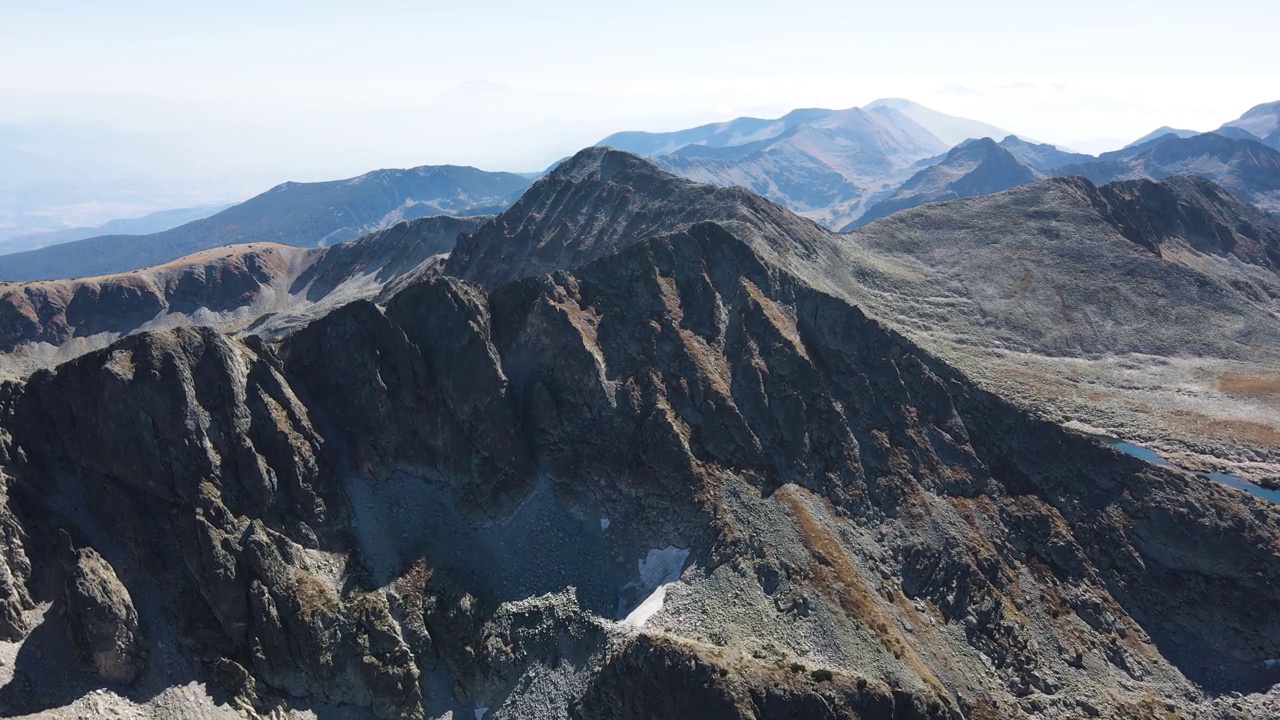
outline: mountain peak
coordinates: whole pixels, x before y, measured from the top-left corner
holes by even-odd
[[[583,149],[563,161],[550,171],[543,180],[567,182],[582,182],[590,180],[605,182],[615,175],[632,173],[647,174],[668,174],[633,154],[610,146],[598,145]]]
[[[1178,129],[1167,126],[1163,126],[1135,140],[1122,148],[1125,149],[1139,146],[1152,141],[1158,140],[1162,141],[1170,139],[1183,138],[1188,138],[1193,136],[1199,134],[1196,130]]]
[[[783,208],[744,189],[701,184],[673,175],[634,155],[609,147],[592,147],[577,153],[534,184],[510,209],[472,233],[462,235],[444,268],[446,273],[491,287],[516,279],[577,267],[645,240],[678,232],[703,221],[722,225],[758,249],[778,253],[777,245],[805,245],[824,233],[816,224],[798,217]]]
[[[874,205],[862,216],[844,229],[850,230],[903,209],[927,203],[991,193],[1032,182],[1043,177],[1039,172],[1023,163],[1007,149],[989,137],[983,137],[962,143],[953,148],[942,161],[918,172],[904,183],[887,198]]]
[[[983,137],[1001,138],[1011,135],[1008,131],[987,123],[946,114],[919,104],[913,101],[900,98],[888,98],[875,101],[864,106],[863,110],[874,111],[890,110],[900,113],[924,128],[947,146],[952,147],[968,139]]]

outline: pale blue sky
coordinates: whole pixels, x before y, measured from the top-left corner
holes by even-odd
[[[130,131],[138,144],[121,141],[119,154],[158,177],[242,179],[246,188],[286,179],[311,180],[355,174],[376,167],[459,162],[489,169],[531,170],[618,129],[666,130],[745,114],[774,115],[799,106],[849,107],[887,96],[907,97],[939,110],[983,120],[1034,138],[1090,151],[1124,143],[1163,124],[1209,130],[1259,102],[1280,99],[1279,9],[1276,0],[1228,0],[1224,2],[915,2],[634,2],[387,2],[77,2],[0,0],[0,124],[67,126],[86,133]]]

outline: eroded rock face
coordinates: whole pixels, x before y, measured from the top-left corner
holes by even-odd
[[[21,640],[31,628],[23,614],[35,607],[27,586],[33,570],[25,549],[27,541],[24,529],[10,509],[8,491],[9,477],[0,476],[0,636],[9,641]]]
[[[97,675],[110,682],[126,684],[133,683],[144,670],[147,660],[147,645],[137,612],[128,591],[118,578],[110,564],[91,548],[74,549],[69,538],[64,534],[60,538],[59,559],[67,576],[64,589],[65,617],[73,644],[82,661]]]

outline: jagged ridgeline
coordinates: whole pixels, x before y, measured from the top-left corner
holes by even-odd
[[[296,713],[303,717],[454,718],[930,718],[1231,716],[1229,693],[1268,688],[1280,671],[1280,514],[1272,504],[1189,473],[1140,461],[981,386],[889,319],[883,286],[904,266],[898,249],[875,256],[871,235],[838,236],[747,191],[692,184],[622,152],[593,147],[561,164],[504,213],[462,232],[442,266],[405,254],[409,276],[273,332],[186,325],[143,331],[0,387],[4,495],[0,630],[8,640],[0,702],[7,713],[92,713],[117,694],[164,717]],[[1014,191],[1075,198],[1072,212],[1090,213],[1088,242],[1117,242],[1115,253],[1152,253],[1123,234],[1148,227],[1124,208],[1140,193],[1051,180]],[[369,246],[327,254],[333,266],[306,276],[307,287],[337,287],[360,274]]]

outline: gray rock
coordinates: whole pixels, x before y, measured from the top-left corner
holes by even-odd
[[[63,599],[65,606],[65,617],[73,644],[82,661],[96,674],[108,681],[125,684],[133,683],[145,669],[147,658],[147,646],[138,615],[128,591],[119,580],[110,564],[91,548],[75,549],[64,532],[60,535],[58,552],[66,577]]]

